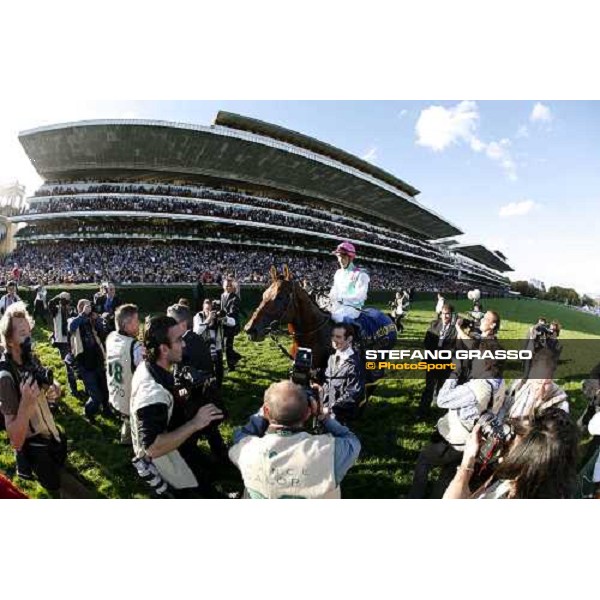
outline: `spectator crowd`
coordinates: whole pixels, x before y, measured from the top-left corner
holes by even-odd
[[[308,278],[313,288],[324,288],[330,284],[336,266],[332,258],[254,249],[250,247],[233,247],[229,245],[176,242],[164,243],[134,242],[110,239],[110,243],[92,242],[42,242],[34,244],[23,244],[5,258],[0,269],[0,279],[5,282],[14,278],[14,264],[20,268],[20,283],[24,285],[94,283],[109,279],[121,284],[152,283],[193,283],[199,281],[220,284],[226,272],[235,272],[240,283],[261,285],[267,282],[270,265],[287,263],[299,278]],[[406,268],[371,264],[366,266],[370,276],[372,288],[385,290],[410,288],[419,291],[443,291],[447,293],[456,293],[472,288],[474,283],[461,282],[433,273]],[[497,294],[499,290],[478,285],[484,291]]]

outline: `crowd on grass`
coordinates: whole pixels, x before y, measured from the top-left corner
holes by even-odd
[[[68,291],[49,299],[39,288],[34,309],[53,331],[54,345],[64,361],[71,394],[81,400],[84,417],[96,428],[99,419],[120,421],[119,442],[132,457],[131,477],[139,477],[151,495],[165,498],[224,498],[243,495],[250,498],[341,498],[342,482],[361,452],[361,440],[353,431],[359,421],[369,419],[367,380],[355,326],[344,321],[332,323],[327,363],[316,368],[309,381],[310,394],[293,379],[274,383],[265,391],[262,406],[227,444],[218,430],[226,415],[222,392],[223,379],[244,359],[234,348],[234,340],[240,329],[238,282],[230,274],[223,279],[223,293],[193,308],[185,298],[145,322],[141,341],[138,307],[126,303],[126,290],[118,291],[114,283],[103,283],[95,295],[71,305]],[[579,422],[575,421],[569,396],[554,378],[560,355],[560,323],[542,318],[528,330],[528,343],[534,355],[520,378],[508,382],[504,377],[504,361],[488,356],[460,361],[457,370],[428,369],[415,420],[432,422],[431,403],[444,411],[431,438],[419,452],[408,497],[487,498],[491,499],[600,497],[600,364],[592,371],[582,390],[590,402]],[[0,300],[0,337],[5,351],[0,364],[0,415],[14,452],[15,467],[19,479],[35,479],[54,497],[81,497],[89,492],[66,466],[66,434],[53,420],[62,391],[41,368],[31,350],[31,322],[12,282]],[[470,321],[456,318],[451,304],[440,292],[424,340],[425,349],[494,351],[500,348],[501,315],[476,299]],[[234,494],[218,482],[221,473],[233,465],[237,468],[237,490]],[[0,480],[0,496],[19,497],[20,493],[4,476]],[[584,455],[579,450],[583,432],[594,435]],[[210,455],[197,442],[207,439]]]

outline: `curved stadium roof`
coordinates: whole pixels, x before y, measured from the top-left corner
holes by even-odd
[[[344,151],[299,133],[275,125],[220,111],[213,126],[142,120],[98,120],[52,125],[21,132],[19,139],[32,163],[41,177],[47,180],[69,179],[83,176],[100,178],[111,172],[137,172],[145,177],[152,173],[159,177],[204,177],[265,187],[320,200],[332,207],[346,208],[367,216],[375,216],[425,239],[435,239],[463,233],[458,228],[415,200],[418,190],[390,174]]]

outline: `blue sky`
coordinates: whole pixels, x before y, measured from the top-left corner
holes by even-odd
[[[38,125],[90,118],[150,118],[210,125],[219,109],[229,110],[268,121],[308,134],[362,157],[383,168],[421,190],[418,200],[458,225],[465,233],[460,242],[481,243],[504,252],[515,271],[510,278],[539,278],[547,284],[574,286],[579,292],[600,293],[600,269],[596,268],[595,251],[600,230],[600,102],[504,101],[315,101],[124,101],[114,102],[50,101],[46,98],[9,104],[0,117],[0,183],[18,178],[31,189],[40,183],[16,139],[17,131]]]

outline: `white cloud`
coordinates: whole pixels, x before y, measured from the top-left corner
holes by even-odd
[[[402,109],[398,115],[398,118],[402,118],[408,114],[408,110],[406,109]]]
[[[534,106],[530,115],[530,122],[538,122],[547,123],[552,120],[553,116],[549,107],[539,102],[537,102]]]
[[[500,217],[504,217],[523,216],[529,214],[533,210],[540,206],[532,200],[524,200],[522,201],[509,203],[501,207],[498,213]]]
[[[516,171],[516,164],[511,155],[510,148],[510,140],[506,138],[497,141],[485,142],[478,137],[479,113],[477,103],[470,101],[463,101],[453,107],[447,108],[439,106],[430,106],[422,111],[416,124],[417,144],[431,148],[438,153],[453,144],[466,143],[475,153],[483,153],[502,168],[509,179],[514,182],[517,178]]]
[[[517,138],[525,138],[529,137],[529,131],[526,125],[521,125],[518,129],[515,136]]]
[[[435,151],[441,151],[453,144],[463,141],[469,142],[473,139],[479,118],[478,108],[475,102],[469,101],[463,101],[455,106],[447,109],[441,106],[431,106],[422,111],[416,124],[417,144],[431,148]]]
[[[497,142],[490,142],[485,148],[486,155],[492,160],[499,163],[511,181],[515,181],[517,179],[516,174],[516,165],[510,153],[510,140],[505,138]]]
[[[377,158],[377,149],[376,147],[372,147],[363,155],[360,157],[364,160],[372,163],[376,162]]]

